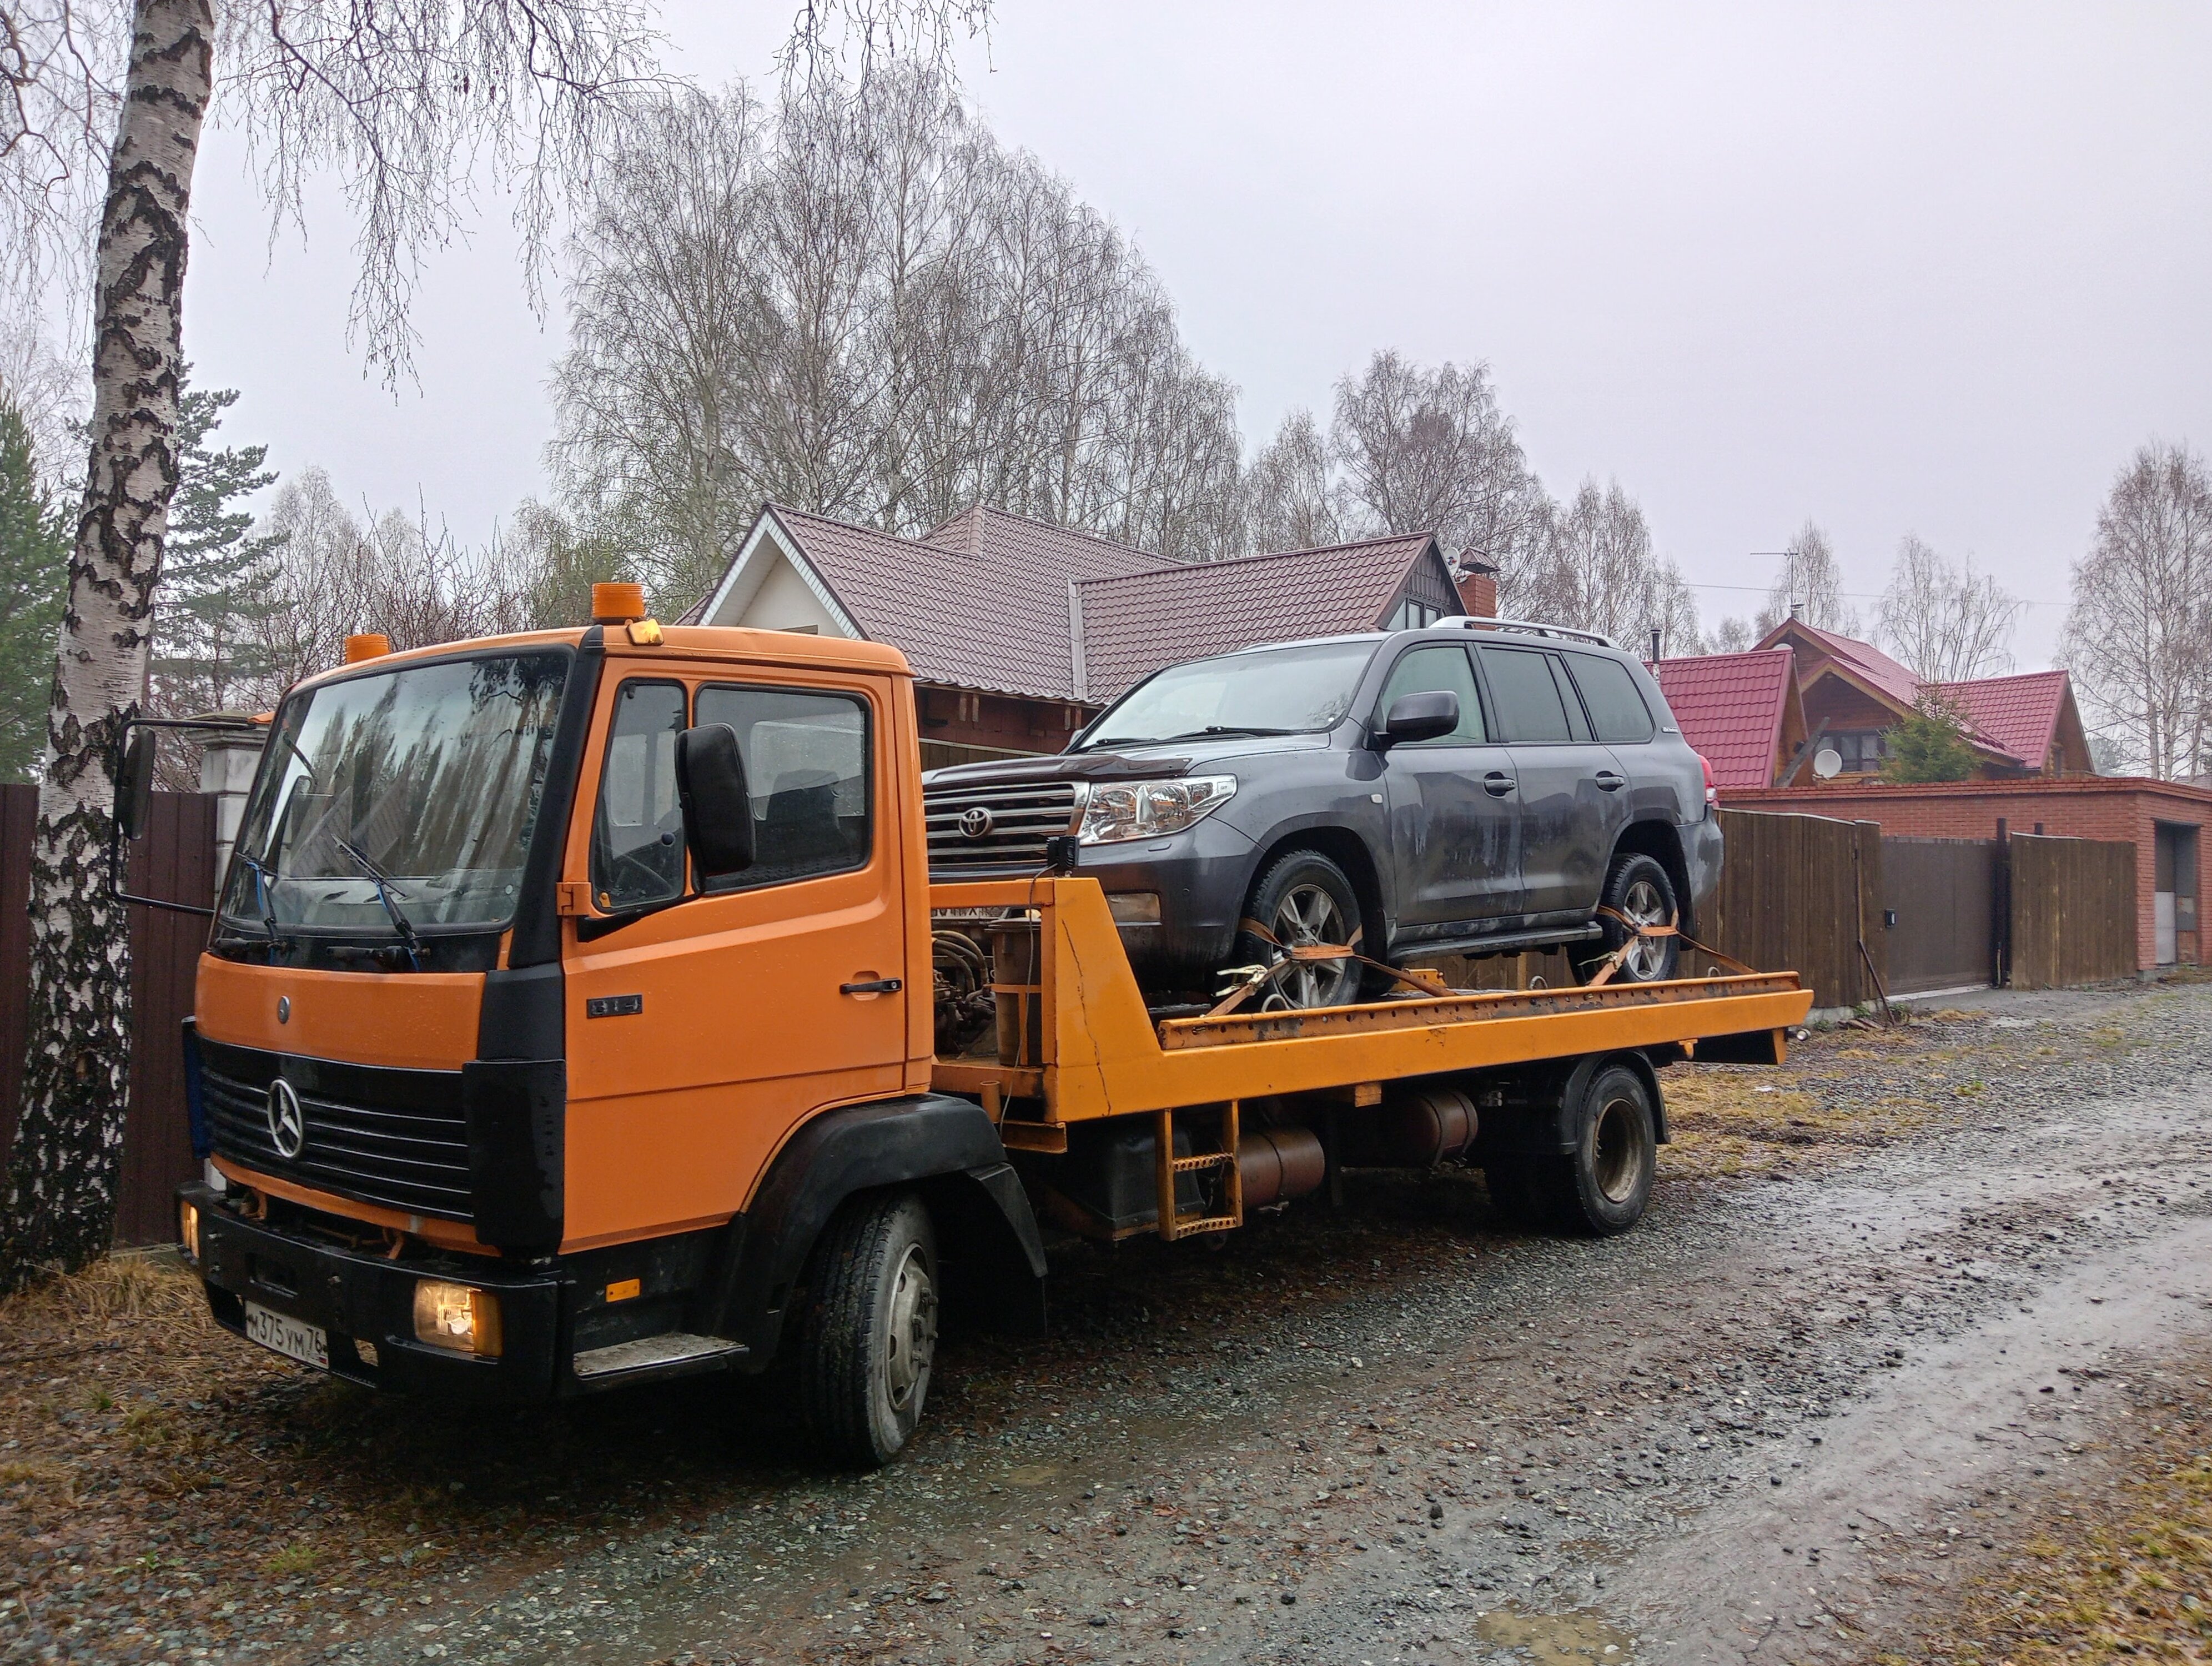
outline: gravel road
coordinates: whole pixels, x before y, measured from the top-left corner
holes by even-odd
[[[765,1407],[718,1384],[683,1385],[502,1423],[478,1416],[436,1477],[380,1469],[381,1410],[357,1408],[368,1436],[316,1449],[356,1493],[398,1494],[425,1571],[398,1596],[345,1574],[240,1583],[222,1628],[147,1651],[145,1658],[659,1662],[1854,1661],[1923,1625],[2054,1488],[2094,1480],[2098,1432],[2130,1414],[2122,1389],[2185,1366],[2212,1326],[2212,987],[2003,996],[1897,1031],[1819,1035],[1779,1072],[1685,1067],[1667,1073],[1680,1126],[1646,1224],[1608,1243],[1516,1238],[1498,1225],[1478,1177],[1356,1177],[1343,1212],[1302,1206],[1212,1250],[1188,1244],[1074,1252],[1059,1281],[1050,1341],[950,1340],[924,1436],[890,1471],[862,1479],[810,1474]],[[0,1620],[0,1659],[98,1652],[82,1609],[66,1636],[37,1596]],[[590,1466],[594,1442],[635,1450],[657,1454],[625,1481]]]

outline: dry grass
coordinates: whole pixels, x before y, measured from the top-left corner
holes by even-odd
[[[1960,1610],[1911,1652],[1887,1652],[1876,1657],[1887,1666],[1944,1661],[1953,1666],[2052,1666],[2120,1659],[2200,1663],[2212,1657],[2212,1413],[2201,1389],[2191,1405],[2144,1406],[2121,1426],[2130,1449],[2118,1456],[2112,1483],[2091,1492],[2057,1498],[2027,1539],[1970,1585]]]

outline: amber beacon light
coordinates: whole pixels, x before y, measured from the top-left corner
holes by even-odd
[[[592,609],[594,623],[604,625],[623,624],[645,618],[646,611],[642,587],[635,582],[595,582],[592,587]]]
[[[392,651],[389,636],[380,633],[349,634],[344,641],[343,662],[349,665],[386,656]]]

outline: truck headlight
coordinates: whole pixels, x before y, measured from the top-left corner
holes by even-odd
[[[418,1280],[414,1299],[414,1326],[416,1337],[422,1342],[458,1352],[487,1357],[499,1357],[503,1347],[497,1296],[478,1287],[439,1280]]]
[[[196,1205],[189,1201],[180,1201],[179,1211],[180,1243],[188,1260],[196,1264],[200,1260],[199,1213]]]
[[[1081,843],[1090,845],[1152,837],[1181,831],[1193,825],[1232,797],[1237,785],[1234,775],[1208,775],[1170,780],[1091,783],[1080,832]]]

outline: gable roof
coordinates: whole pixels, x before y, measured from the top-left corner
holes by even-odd
[[[1088,580],[1076,586],[1081,620],[1083,687],[1091,700],[1111,698],[1152,672],[1179,661],[1279,640],[1376,629],[1414,566],[1424,559],[1444,562],[1434,534],[1424,532],[1306,550],[1178,566],[1170,570]]]
[[[1786,738],[1793,744],[1803,739],[1804,721],[1798,705],[1794,654],[1787,646],[1747,652],[1660,660],[1653,668],[1685,739],[1707,760],[1718,788],[1763,787],[1773,785],[1779,751]],[[1794,726],[1785,721],[1794,708],[1798,711]]]
[[[1976,732],[2029,768],[2040,769],[2049,757],[2070,693],[2070,679],[2065,670],[2052,671],[1933,685]]]
[[[1782,621],[1756,645],[1761,650],[1799,641],[1813,650],[1806,658],[1830,660],[1907,708],[1911,707],[1917,695],[1920,682],[1909,669],[1871,644],[1819,629],[1793,618]]]
[[[1069,583],[1088,578],[1180,569],[1182,564],[1095,537],[987,508],[973,508],[918,539],[906,538],[770,503],[761,514],[829,590],[835,603],[864,636],[901,648],[921,680],[1034,697],[1073,699],[1075,687],[1070,628]],[[710,623],[738,578],[742,556],[709,598],[685,617]]]

